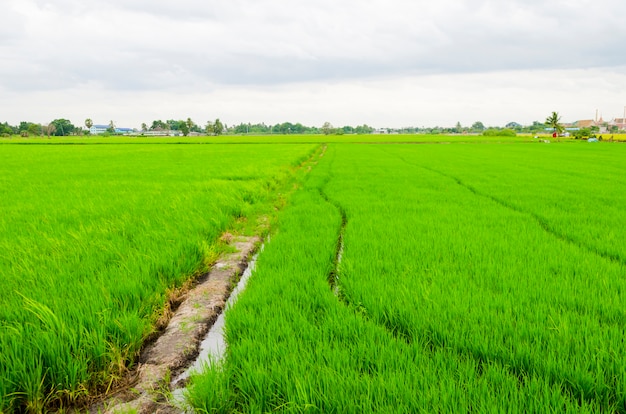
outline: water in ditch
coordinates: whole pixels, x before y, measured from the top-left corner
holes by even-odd
[[[258,252],[249,260],[248,265],[237,284],[231,293],[227,301],[223,312],[221,312],[215,322],[206,335],[200,345],[200,352],[198,356],[191,366],[173,380],[170,385],[173,388],[181,381],[187,380],[193,374],[200,373],[207,364],[222,361],[227,347],[224,336],[224,315],[226,310],[235,303],[240,292],[244,290],[255,266],[258,255],[263,249],[265,245],[262,245]],[[192,412],[190,408],[186,402],[184,394],[185,388],[176,388],[172,393],[172,401],[175,405],[185,409],[185,412]]]

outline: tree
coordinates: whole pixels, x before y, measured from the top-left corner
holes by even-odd
[[[373,132],[373,128],[368,126],[369,125],[364,124],[364,125],[355,127],[355,130],[357,134],[369,134]]]
[[[22,133],[23,132],[27,132],[30,123],[22,121],[19,125],[18,128],[18,132]]]
[[[179,130],[183,133],[184,136],[188,136],[189,132],[189,128],[187,123],[185,122],[180,122],[178,126],[179,126]]]
[[[526,132],[535,133],[539,133],[545,130],[545,124],[538,121],[533,121],[532,125],[523,128],[523,131]]]
[[[55,124],[51,123],[44,127],[44,129],[48,137],[49,139],[50,137],[50,136],[55,134],[56,130]]]
[[[91,118],[87,118],[84,123],[87,129],[91,129],[92,125],[93,127],[93,122]]]
[[[164,130],[168,129],[168,125],[161,120],[154,120],[151,125],[150,130]]]
[[[141,126],[142,131],[147,131],[147,125],[146,123],[142,123]]]
[[[560,119],[561,119],[557,112],[553,111],[551,115],[550,116],[546,118],[545,124],[552,128],[553,128],[554,133],[558,135],[564,130],[563,126],[560,123]]]
[[[115,133],[116,128],[115,124],[113,120],[111,120],[107,129],[107,132],[111,133]]]
[[[481,132],[486,129],[485,128],[484,124],[480,121],[477,121],[473,123],[471,129],[475,132]]]
[[[167,129],[171,130],[176,131],[180,130],[180,124],[183,123],[184,123],[184,121],[174,120],[175,119],[171,119],[166,121],[167,127]]]
[[[590,129],[591,128],[581,128],[577,131],[575,131],[573,135],[574,135],[575,139],[582,139],[590,137],[592,133]]]
[[[31,123],[28,127],[27,131],[28,131],[29,134],[34,135],[42,135],[43,133],[42,126],[38,124]]]
[[[211,121],[207,121],[207,123],[205,127],[205,132],[206,130],[207,135],[213,135],[214,131],[214,125]]]
[[[186,122],[185,122],[188,129],[188,131],[192,131],[195,126],[195,123],[190,119],[192,118],[187,118]]]
[[[327,135],[331,134],[332,133],[334,129],[331,123],[329,122],[325,122],[322,127],[321,129],[324,134]]]
[[[222,134],[224,130],[224,126],[221,122],[219,118],[217,118],[214,123],[213,126],[213,133],[216,135],[220,135]]]
[[[54,136],[67,136],[71,135],[74,131],[75,127],[69,120],[65,119],[55,119],[50,124],[55,126]],[[50,135],[52,134],[47,134]]]
[[[13,130],[6,121],[4,124],[0,124],[0,136],[10,137],[13,133]]]

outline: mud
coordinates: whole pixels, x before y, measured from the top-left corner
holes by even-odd
[[[182,413],[182,410],[171,405],[166,401],[170,391],[170,381],[187,368],[197,358],[201,341],[224,308],[232,288],[246,267],[249,259],[260,244],[259,237],[240,237],[234,239],[231,244],[235,247],[236,252],[224,255],[187,295],[175,312],[161,336],[143,350],[135,373],[136,379],[132,385],[106,401],[91,408],[90,413]]]

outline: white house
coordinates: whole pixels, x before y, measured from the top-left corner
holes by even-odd
[[[109,129],[109,125],[92,125],[92,126],[89,130],[90,134],[95,135],[97,135],[105,133]],[[115,133],[120,134],[126,134],[126,135],[130,134],[134,132],[134,129],[130,128],[115,128]]]
[[[108,125],[92,125],[90,129],[89,130],[90,134],[94,135],[101,134],[105,133],[109,127]]]

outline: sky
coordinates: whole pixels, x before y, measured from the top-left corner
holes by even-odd
[[[377,128],[470,125],[478,120],[488,126],[502,126],[511,121],[526,124],[543,120],[556,110],[565,122],[583,119],[623,117],[626,111],[626,1],[615,0],[168,0],[0,0],[0,121],[15,125],[22,121],[45,123],[63,117],[82,127],[88,117],[96,123],[135,128],[158,119],[190,119],[202,125],[219,117],[225,124],[298,122],[310,126],[321,126],[325,121],[337,126],[366,124]]]

